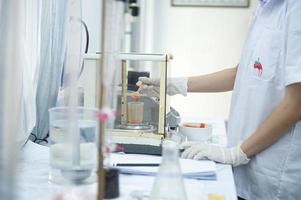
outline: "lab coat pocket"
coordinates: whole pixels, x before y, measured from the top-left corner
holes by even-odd
[[[277,29],[264,28],[262,33],[258,39],[257,43],[255,46],[253,54],[250,61],[249,68],[250,69],[252,78],[258,81],[270,81],[275,75],[276,74],[279,67],[280,61],[281,43],[282,45],[281,31]]]

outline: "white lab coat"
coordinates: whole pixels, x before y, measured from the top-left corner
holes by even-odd
[[[261,2],[256,14],[251,25],[239,65],[232,98],[228,130],[229,140],[229,146],[233,146],[249,137],[258,127],[271,113],[276,106],[282,101],[285,93],[285,87],[288,85],[301,82],[301,0],[271,0],[265,3]],[[248,200],[281,200],[285,199],[294,200],[301,199],[301,121],[299,121],[279,140],[271,146],[253,157],[249,164],[234,168],[234,174],[238,195]]]

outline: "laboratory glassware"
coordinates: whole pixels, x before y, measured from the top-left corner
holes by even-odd
[[[133,124],[141,124],[143,121],[143,115],[144,103],[142,102],[128,102],[128,123]]]
[[[150,199],[153,200],[161,199],[164,200],[183,200],[187,199],[183,178],[180,165],[179,158],[179,150],[178,143],[170,140],[163,140],[163,151],[162,155],[163,155],[161,163],[155,180],[152,189]]]
[[[79,107],[76,108],[75,117],[74,116],[75,122],[74,127],[70,130],[69,121],[69,107],[56,107],[49,110],[50,118],[50,165],[51,169],[49,174],[49,178],[51,182],[62,184],[79,184],[92,183],[96,181],[97,160],[98,160],[97,156],[98,132],[98,123],[97,116],[98,110],[93,108]],[[75,137],[77,141],[74,140]]]

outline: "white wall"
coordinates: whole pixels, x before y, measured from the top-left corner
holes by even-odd
[[[187,76],[210,73],[226,68],[234,67],[239,61],[240,54],[246,35],[251,16],[257,5],[257,0],[251,0],[250,8],[222,8],[188,7],[172,7],[169,0],[156,0],[155,6],[154,35],[154,52],[171,52],[174,56],[171,67],[171,76],[175,77],[180,76]],[[231,93],[210,94],[190,94],[185,98],[181,96],[172,97],[171,102],[172,106],[181,113],[182,116],[192,116],[209,118],[214,117],[228,118],[229,108]]]

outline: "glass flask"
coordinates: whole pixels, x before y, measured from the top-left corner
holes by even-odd
[[[184,183],[180,166],[179,159],[179,150],[178,145],[176,142],[169,140],[164,140],[163,145],[162,160],[155,180],[152,189],[150,199],[153,200],[183,200],[187,199]]]

